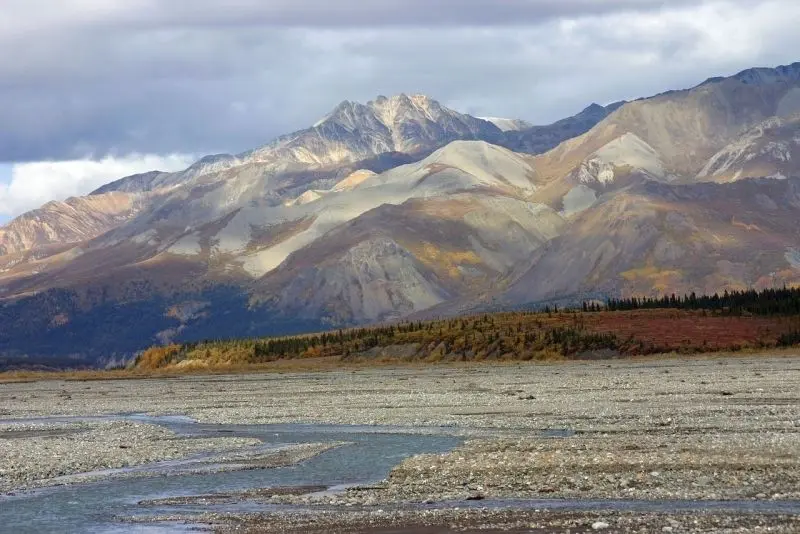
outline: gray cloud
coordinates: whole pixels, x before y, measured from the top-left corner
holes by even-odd
[[[79,26],[98,28],[152,28],[244,26],[311,27],[337,28],[411,26],[432,27],[474,25],[526,25],[563,17],[581,17],[628,11],[641,12],[697,4],[697,0],[550,0],[342,0],[334,2],[327,0],[235,0],[171,0],[167,2],[152,0],[132,0],[114,5],[102,0],[63,0],[56,6],[49,0],[5,0],[5,16],[0,17],[0,27],[10,31],[49,29]]]
[[[800,42],[793,22],[800,17],[800,6],[790,1],[721,1],[574,0],[570,1],[476,0],[339,1],[237,0],[227,2],[135,0],[111,3],[99,0],[64,0],[57,5],[41,0],[6,0],[0,18],[0,48],[11,51],[0,58],[0,161],[30,161],[135,153],[171,154],[245,150],[264,143],[276,135],[308,125],[342,99],[367,100],[378,94],[424,92],[455,108],[475,114],[506,115],[544,123],[575,112],[592,101],[607,102],[692,85],[711,75],[731,73],[755,64],[772,65],[794,61]]]

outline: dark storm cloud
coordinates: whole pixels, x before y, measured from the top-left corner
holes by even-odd
[[[592,101],[606,102],[694,84],[710,75],[728,73],[755,64],[775,64],[799,59],[790,56],[800,45],[793,23],[800,11],[795,1],[675,1],[619,0],[525,1],[521,0],[385,1],[128,0],[119,3],[96,0],[5,0],[0,15],[0,152],[0,161],[29,161],[135,153],[199,153],[246,150],[279,134],[308,125],[342,99],[366,100],[380,93],[425,92],[460,110],[477,114],[507,115],[545,122],[575,112]]]

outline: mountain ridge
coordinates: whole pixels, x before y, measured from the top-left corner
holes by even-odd
[[[800,282],[800,231],[794,223],[800,215],[800,78],[794,65],[768,71],[758,70],[635,101],[589,106],[576,115],[547,126],[503,130],[491,122],[454,111],[423,95],[382,96],[366,103],[343,101],[312,127],[287,134],[247,153],[205,156],[180,173],[147,173],[112,182],[88,197],[48,205],[0,230],[0,243],[13,253],[0,256],[0,318],[10,329],[0,336],[0,354],[45,358],[48,351],[102,364],[104,351],[117,360],[140,346],[220,335],[245,336],[342,326],[500,307],[520,307],[539,301],[697,290],[701,292]],[[136,315],[142,318],[134,339],[109,339],[106,328],[118,328]]]

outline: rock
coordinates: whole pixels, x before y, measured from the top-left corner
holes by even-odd
[[[592,524],[592,529],[595,530],[605,530],[609,528],[610,528],[610,524],[603,521],[598,521]]]

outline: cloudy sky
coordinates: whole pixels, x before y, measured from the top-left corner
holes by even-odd
[[[592,102],[606,103],[694,85],[711,76],[731,74],[751,66],[774,66],[800,60],[800,3],[795,0],[351,0],[211,0],[0,0],[0,135],[0,221],[51,200],[84,193],[120,176],[151,169],[176,170],[203,153],[238,152],[264,144],[276,135],[308,126],[343,99],[367,101],[379,94],[425,93],[458,110],[474,114],[522,118],[544,124],[576,112]]]

